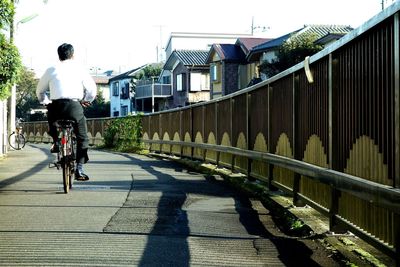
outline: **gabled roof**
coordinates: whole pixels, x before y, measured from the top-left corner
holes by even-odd
[[[146,64],[139,67],[128,71],[113,77],[109,79],[109,83],[110,82],[114,81],[128,78],[132,78],[135,74],[147,66],[149,64]]]
[[[207,59],[208,51],[206,50],[174,50],[165,63],[163,68],[167,70],[172,70],[176,62],[179,61],[185,66],[193,66],[202,67],[207,66],[206,59]]]
[[[95,76],[97,75],[92,75],[92,77],[96,84],[108,84],[110,77],[111,76],[103,76],[105,75],[101,76],[99,75]]]
[[[332,41],[335,41],[339,39],[345,35],[344,33],[328,33],[314,42],[314,43],[324,45]]]
[[[233,44],[213,44],[208,54],[206,63],[211,63],[213,60],[213,53],[217,53],[221,61],[232,62],[244,62],[245,60],[245,55],[240,46]]]
[[[301,35],[306,34],[315,34],[317,39],[321,38],[331,32],[347,34],[354,29],[349,26],[337,25],[306,25],[302,28],[277,38],[254,47],[250,52],[248,56],[247,55],[247,60],[252,61],[257,60],[262,53],[267,51],[276,49],[282,45],[286,40],[290,39],[301,38]]]
[[[252,48],[256,46],[269,41],[273,39],[271,38],[238,38],[235,44],[241,47],[241,48],[246,55],[249,53]]]

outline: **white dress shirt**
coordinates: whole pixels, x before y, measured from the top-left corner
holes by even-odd
[[[61,61],[55,66],[48,68],[40,80],[36,90],[36,94],[40,103],[46,104],[50,103],[50,100],[63,99],[74,99],[92,102],[95,98],[97,93],[97,88],[93,79],[87,71],[86,71],[72,59]],[[50,96],[46,95],[49,90],[50,92]]]

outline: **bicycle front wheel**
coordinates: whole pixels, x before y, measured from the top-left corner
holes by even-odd
[[[71,174],[70,165],[68,159],[67,161],[67,157],[64,157],[62,161],[63,179],[63,181],[64,193],[68,193],[70,188]]]
[[[9,137],[9,143],[10,147],[16,150],[21,150],[25,145],[25,139],[24,135],[20,134],[16,134],[14,131]]]

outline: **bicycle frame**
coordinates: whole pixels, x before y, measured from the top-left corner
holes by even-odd
[[[63,173],[63,180],[64,192],[67,194],[72,187],[73,177],[75,170],[75,147],[73,133],[73,127],[74,121],[66,120],[59,120],[54,123],[57,127],[59,134],[58,144],[59,148],[59,152],[57,156],[57,161],[56,165],[57,169],[62,169]]]

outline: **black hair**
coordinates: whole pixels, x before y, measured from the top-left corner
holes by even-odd
[[[65,43],[61,45],[60,45],[57,50],[60,61],[65,61],[63,60],[71,59],[72,58],[74,53],[74,49],[72,45],[70,44]]]

